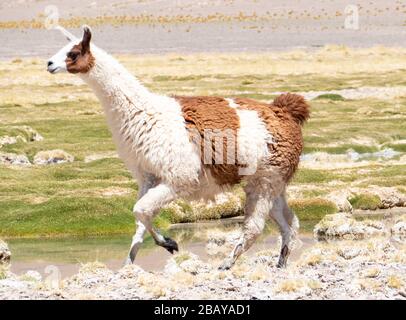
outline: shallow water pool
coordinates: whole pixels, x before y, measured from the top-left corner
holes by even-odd
[[[65,278],[77,273],[81,265],[90,262],[98,261],[105,264],[111,269],[116,270],[122,267],[130,246],[132,234],[111,236],[78,238],[79,237],[40,239],[9,239],[8,241],[12,254],[11,271],[19,276],[29,270],[35,270],[45,276],[48,269],[52,270],[54,265],[58,269],[62,277]],[[181,251],[189,251],[198,255],[203,261],[209,258],[206,250],[207,241],[205,236],[206,232],[213,228],[226,231],[234,229],[242,222],[238,219],[227,223],[198,223],[175,227],[165,233],[177,241]],[[137,256],[137,264],[146,270],[150,271],[163,269],[171,254],[163,248],[156,245],[151,237],[147,237],[144,242]],[[278,249],[278,232],[273,224],[268,224],[264,233],[247,254],[253,254],[259,250],[272,249]],[[300,238],[303,244],[301,248],[295,251],[291,258],[296,260],[302,250],[312,245],[315,241],[309,232],[317,221],[311,222],[302,222],[302,229],[300,233]]]

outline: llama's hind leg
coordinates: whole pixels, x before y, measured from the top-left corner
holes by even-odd
[[[152,228],[150,232],[156,244],[163,247],[164,248],[172,254],[175,252],[173,251],[179,251],[178,244],[172,239],[168,237],[161,235],[161,233],[156,229]]]
[[[135,233],[129,255],[128,262],[133,263],[137,252],[143,240],[143,237],[146,231],[150,232],[156,243],[164,247],[169,251],[173,253],[173,250],[177,250],[177,244],[172,240],[163,236],[156,230],[152,227],[152,220],[155,215],[161,208],[175,199],[176,195],[172,188],[164,184],[159,184],[147,190],[135,205],[133,211],[136,217],[138,226],[136,234]]]
[[[229,256],[220,267],[220,270],[227,270],[232,267],[239,256],[250,248],[258,237],[263,231],[268,214],[272,206],[272,202],[268,192],[263,193],[252,190],[252,192],[247,192],[247,196],[245,208],[245,218],[242,236]]]
[[[278,268],[282,268],[286,267],[288,258],[291,251],[292,250],[291,245],[292,240],[296,235],[298,227],[298,223],[297,219],[295,215],[289,207],[286,201],[285,195],[284,193],[276,199],[273,207],[270,213],[271,217],[277,224],[279,228],[281,234],[282,240],[281,250],[277,266]]]

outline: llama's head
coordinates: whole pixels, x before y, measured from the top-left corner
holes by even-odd
[[[48,72],[53,74],[63,72],[68,72],[73,74],[89,72],[94,65],[95,60],[92,54],[90,45],[92,34],[90,28],[87,26],[83,26],[83,36],[81,40],[77,38],[62,27],[56,27],[62,32],[69,42],[69,44],[64,47],[55,55],[47,63]]]

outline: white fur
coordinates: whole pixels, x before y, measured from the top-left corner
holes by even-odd
[[[124,68],[110,56],[97,47],[92,46],[92,50],[96,63],[89,73],[81,75],[82,79],[92,88],[103,105],[114,140],[118,148],[119,154],[136,179],[144,171],[177,188],[187,188],[198,183],[200,171],[200,159],[189,140],[189,136],[185,126],[180,105],[174,98],[153,94],[143,86]]]
[[[256,173],[258,168],[265,159],[269,158],[269,151],[268,144],[272,142],[272,136],[267,130],[265,125],[258,115],[257,111],[249,110],[243,110],[237,109],[237,113],[240,121],[240,127],[237,140],[238,142],[238,162],[248,166],[239,170],[241,175],[252,175]]]
[[[140,186],[139,198],[133,210],[137,220],[138,229],[133,239],[128,261],[132,263],[147,230],[158,244],[170,250],[174,249],[174,242],[162,236],[152,225],[152,219],[159,209],[179,197],[208,197],[224,190],[215,181],[209,170],[202,165],[198,147],[190,140],[180,104],[173,98],[152,93],[112,57],[97,47],[91,44],[91,52],[95,59],[95,63],[88,73],[79,75],[91,87],[101,102],[107,117],[107,121],[120,156]],[[228,99],[230,107],[236,110],[239,118],[240,126],[237,138],[237,155],[239,162],[248,166],[239,173],[246,176],[247,184],[245,189],[247,196],[246,221],[243,235],[224,267],[231,265],[240,254],[249,248],[264,227],[265,216],[269,214],[275,201],[284,188],[286,182],[279,178],[277,170],[265,162],[270,157],[268,145],[272,142],[272,137],[256,111],[240,109],[233,99]],[[62,32],[71,42],[50,59],[48,71],[52,73],[67,71],[65,60],[67,54],[78,41],[68,32]],[[280,214],[273,214],[278,219],[286,219]]]
[[[224,99],[228,102],[230,107],[234,109],[236,109],[240,106],[237,104],[236,104],[234,100],[230,98],[228,98]]]
[[[66,66],[67,53],[70,52],[73,47],[74,46],[80,43],[80,40],[74,40],[64,47],[56,54],[49,60],[48,69],[49,72],[53,74],[67,72],[67,64]]]

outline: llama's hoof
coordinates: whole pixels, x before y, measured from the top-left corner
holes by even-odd
[[[176,251],[178,252],[179,251],[178,244],[173,240],[167,237],[164,237],[165,241],[162,245],[162,246],[172,254]]]
[[[234,264],[233,261],[229,260],[225,260],[219,267],[218,270],[221,271],[225,271],[231,269],[231,268],[233,265]]]
[[[286,268],[287,264],[288,257],[290,252],[289,251],[288,247],[286,245],[282,248],[279,259],[277,266],[277,268]]]
[[[128,265],[132,265],[134,263],[130,260],[132,259],[128,256],[125,260],[123,264],[123,267]]]

